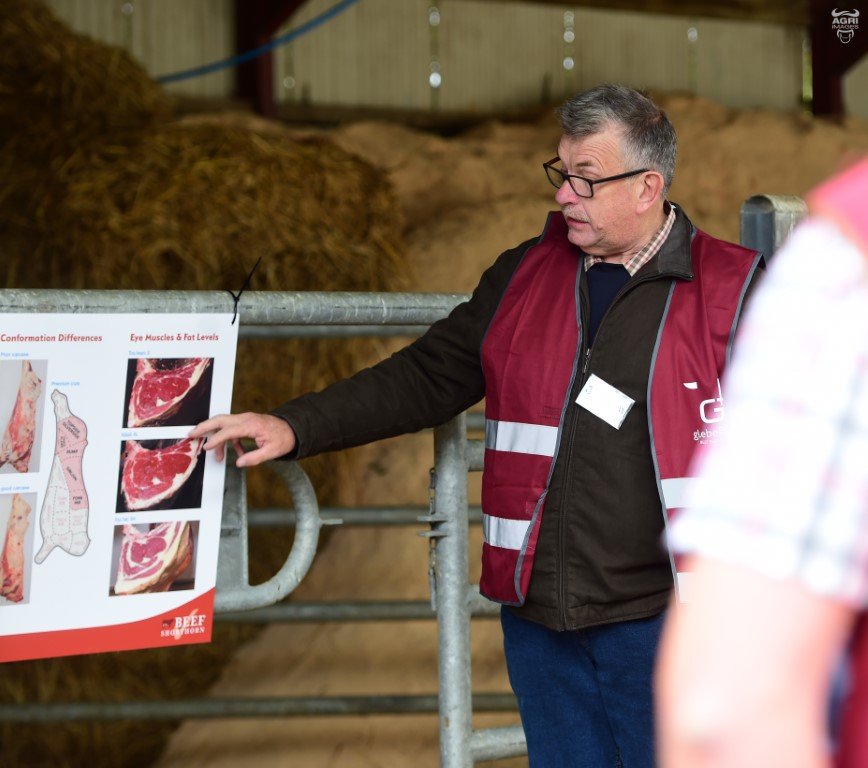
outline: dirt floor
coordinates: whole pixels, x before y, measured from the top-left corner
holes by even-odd
[[[500,251],[538,234],[554,199],[539,164],[554,156],[559,133],[554,117],[549,112],[533,123],[519,125],[489,124],[449,140],[389,124],[359,123],[332,132],[338,144],[388,171],[400,198],[410,261],[415,274],[413,290],[470,292],[482,271]],[[759,193],[801,195],[855,154],[868,151],[868,123],[851,120],[839,125],[804,116],[760,110],[738,111],[692,97],[658,95],[679,133],[679,161],[671,199],[682,205],[695,224],[717,236],[738,240],[738,208],[748,196]],[[319,695],[435,692],[437,681],[435,623],[273,625],[240,651],[211,693],[218,696]],[[438,765],[437,721],[435,716],[188,722],[175,733],[158,764],[162,768],[209,766],[393,768],[426,768]],[[427,599],[427,542],[414,534],[419,527],[336,530],[296,594],[298,600]],[[341,493],[346,504],[423,504],[427,497],[427,470],[432,462],[432,437],[427,433],[354,450],[357,471]],[[476,691],[509,690],[501,655],[499,626],[496,621],[480,620],[473,623],[473,684]],[[478,717],[475,726],[516,723],[514,714]],[[471,544],[472,579],[478,578],[479,533],[475,530]],[[511,768],[526,765],[526,760],[517,759],[491,764]],[[478,499],[478,477],[473,477],[471,500]]]

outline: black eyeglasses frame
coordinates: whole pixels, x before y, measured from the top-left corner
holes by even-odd
[[[644,168],[598,179],[589,179],[580,175],[574,174],[568,174],[553,165],[561,162],[559,157],[556,157],[542,164],[548,180],[555,188],[559,189],[566,180],[576,195],[585,199],[593,198],[594,194],[594,186],[604,183],[618,180],[630,177],[647,172],[652,169]],[[590,195],[583,194],[578,191],[571,180],[574,178],[580,179],[585,182],[590,190]],[[560,183],[556,183],[549,172],[555,173],[561,179]]]

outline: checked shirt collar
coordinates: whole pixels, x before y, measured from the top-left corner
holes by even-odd
[[[632,278],[660,249],[668,237],[676,218],[675,209],[668,201],[664,201],[664,211],[669,211],[663,224],[647,244],[643,247],[623,265]],[[604,262],[603,258],[584,254],[584,265],[586,273],[593,265]]]

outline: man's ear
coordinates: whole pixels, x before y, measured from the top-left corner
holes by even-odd
[[[637,186],[637,213],[643,213],[654,206],[659,203],[663,193],[664,183],[663,176],[659,173],[654,171],[650,171],[643,174]]]

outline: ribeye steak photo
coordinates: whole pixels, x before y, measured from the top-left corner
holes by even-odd
[[[190,523],[179,521],[158,524],[143,532],[130,525],[123,526],[123,536],[114,588],[115,595],[125,595],[148,592],[161,592],[169,590],[176,578],[186,570],[192,561],[193,549]]]
[[[188,423],[197,423],[208,416],[208,401],[210,397],[210,377],[206,382],[203,378],[210,367],[213,358],[167,359],[138,358],[129,362],[130,366],[135,365],[135,372],[130,391],[125,425],[130,428],[174,424],[179,423],[176,417],[182,410],[191,411]]]
[[[121,487],[122,506],[117,507],[119,511],[131,511],[182,506],[179,497],[188,502],[187,506],[196,507],[201,504],[202,471],[196,472],[196,477],[190,479],[205,457],[202,448],[205,440],[187,438],[176,441],[162,441],[149,448],[134,439],[126,441],[122,456]],[[184,488],[189,482],[196,486],[188,489]]]

